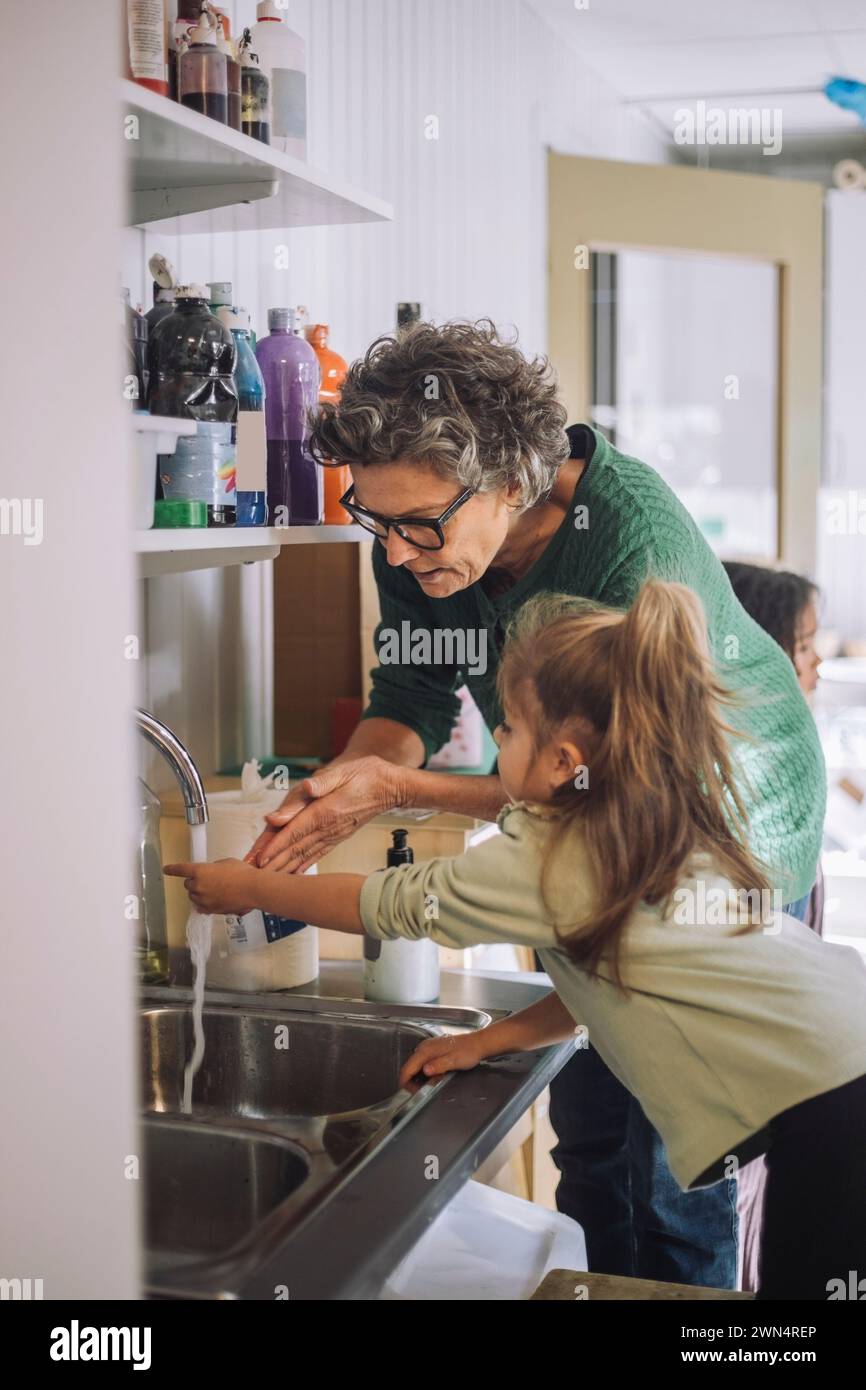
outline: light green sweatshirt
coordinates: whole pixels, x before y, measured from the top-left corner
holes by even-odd
[[[374,873],[362,886],[360,909],[365,932],[380,939],[429,937],[442,946],[461,948],[483,943],[508,942],[536,948],[564,1005],[609,1067],[638,1100],[665,1142],[671,1169],[683,1188],[703,1185],[724,1175],[726,1159],[735,1154],[742,1164],[765,1147],[761,1132],[772,1118],[788,1108],[866,1074],[866,967],[855,949],[827,944],[801,923],[778,912],[768,918],[769,925],[743,932],[742,920],[728,912],[728,925],[713,925],[720,892],[731,889],[705,858],[696,857],[666,911],[642,905],[626,926],[619,960],[628,996],[616,988],[602,961],[601,977],[591,979],[558,944],[553,924],[569,925],[592,911],[594,896],[587,854],[577,833],[557,851],[545,884],[549,908],[541,895],[541,868],[550,822],[524,805],[502,811],[498,834],[460,856]]]

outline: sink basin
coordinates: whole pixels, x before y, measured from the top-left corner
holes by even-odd
[[[154,1118],[144,1124],[144,1166],[147,1197],[145,1237],[153,1262],[171,1269],[188,1260],[227,1254],[304,1183],[310,1172],[310,1162],[288,1141],[269,1136]]]
[[[203,1022],[207,1050],[194,1084],[191,1115],[181,1114],[184,1069],[193,1045],[191,992],[174,988],[145,989],[141,1013],[141,1042],[147,1291],[156,1297],[238,1297],[264,1254],[283,1247],[300,1221],[385,1144],[449,1081],[446,1076],[411,1093],[397,1087],[400,1068],[424,1038],[486,1026],[494,1016],[480,1010],[434,1006],[398,1006],[290,995],[206,994]]]
[[[214,1112],[224,1116],[259,1117],[332,1115],[376,1106],[398,1092],[397,1078],[401,1067],[430,1030],[389,1020],[337,1017],[298,1012],[248,1012],[232,1008],[208,1007],[204,1013],[205,1057],[193,1086],[193,1113]],[[192,1015],[187,1007],[162,1007],[143,1011],[143,1099],[145,1110],[176,1114],[181,1108],[184,1068],[193,1046]]]

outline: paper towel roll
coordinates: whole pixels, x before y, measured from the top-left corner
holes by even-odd
[[[318,932],[316,926],[309,926],[282,940],[258,949],[235,953],[230,952],[225,916],[214,915],[213,948],[207,970],[207,987],[257,992],[297,987],[313,982],[319,974]],[[267,790],[262,784],[251,797],[249,792],[216,793],[208,797],[210,818],[207,828],[207,856],[209,861],[230,858],[243,858],[265,827],[265,815],[278,809],[284,798],[284,792]]]

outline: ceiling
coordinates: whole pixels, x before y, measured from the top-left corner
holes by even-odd
[[[853,77],[866,82],[866,0],[726,0],[722,5],[711,0],[598,0],[583,0],[588,9],[575,8],[582,0],[528,0],[535,10],[573,47],[587,65],[604,78],[661,133],[672,140],[676,111],[702,100],[724,107],[768,107],[781,110],[785,138],[834,140],[865,133],[858,117],[831,104],[820,91],[829,76]]]

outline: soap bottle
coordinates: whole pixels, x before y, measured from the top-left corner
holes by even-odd
[[[340,398],[342,385],[348,372],[348,366],[344,359],[329,347],[329,325],[316,324],[305,327],[305,336],[315,352],[319,362],[321,377],[319,396],[320,403],[337,403]],[[349,465],[323,465],[324,481],[324,520],[326,525],[350,525],[352,518],[339,503],[353,483]]]
[[[364,996],[366,1000],[407,1004],[428,1003],[438,998],[440,986],[439,946],[430,939],[415,941],[404,939],[383,941],[364,935]],[[415,855],[408,843],[408,831],[402,829],[392,832],[393,844],[387,855],[387,868],[413,864]]]

